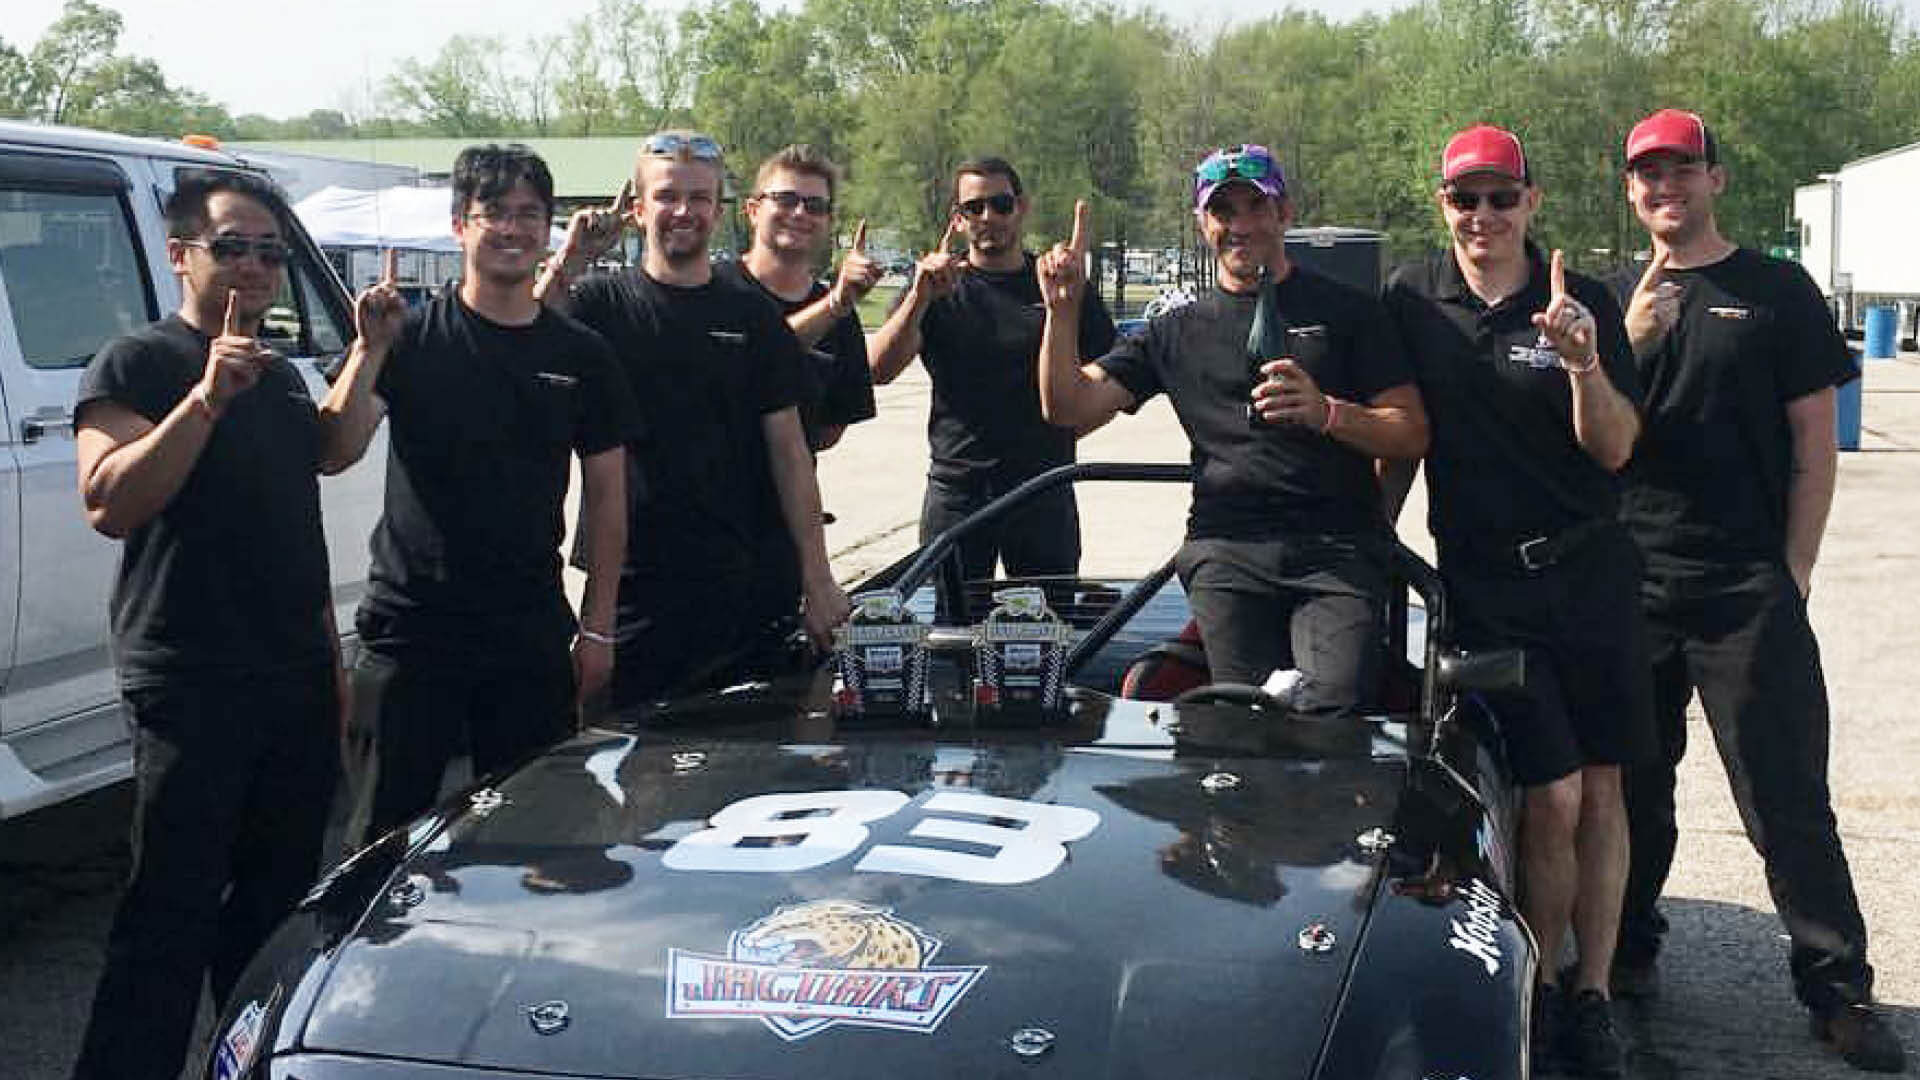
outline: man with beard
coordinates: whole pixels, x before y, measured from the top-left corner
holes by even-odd
[[[340,688],[316,470],[321,464],[316,412],[299,373],[259,339],[262,318],[285,282],[288,231],[280,198],[265,180],[242,172],[182,174],[165,205],[168,256],[182,291],[177,313],[105,345],[84,373],[75,410],[79,489],[90,526],[125,543],[111,604],[114,655],[132,729],[134,756],[133,858],[74,1075],[82,1080],[173,1080],[185,1056],[204,983],[222,1008],[254,952],[309,888],[317,871],[327,810],[338,773]]]
[[[1039,389],[1047,421],[1087,430],[1166,392],[1192,444],[1193,502],[1178,565],[1214,681],[1260,684],[1278,668],[1296,668],[1306,677],[1297,708],[1309,716],[1345,715],[1371,696],[1382,645],[1390,535],[1383,513],[1373,459],[1418,457],[1427,447],[1426,417],[1402,350],[1377,299],[1289,262],[1282,241],[1293,214],[1280,168],[1266,148],[1248,143],[1217,150],[1198,165],[1194,181],[1195,223],[1215,253],[1217,291],[1162,316],[1091,363],[1082,361],[1074,333],[1086,284],[1083,263],[1087,242],[1084,205],[1077,207],[1072,241],[1044,255],[1038,268],[1046,310]],[[1250,366],[1249,339],[1264,282],[1287,326],[1290,355],[1261,356],[1257,372]]]
[[[1544,197],[1516,135],[1501,128],[1481,124],[1456,133],[1444,147],[1435,199],[1452,242],[1447,249],[1394,270],[1383,297],[1413,363],[1432,429],[1427,468],[1430,518],[1457,642],[1468,650],[1519,647],[1528,652],[1526,687],[1497,695],[1508,760],[1525,796],[1520,855],[1521,905],[1543,957],[1532,1015],[1537,1070],[1555,1056],[1575,1076],[1618,1077],[1625,1066],[1606,989],[1628,856],[1620,771],[1649,744],[1650,708],[1644,641],[1635,600],[1641,565],[1632,541],[1616,521],[1621,470],[1637,437],[1639,385],[1617,305],[1599,282],[1565,272],[1559,250],[1545,257],[1529,234]],[[1390,515],[1395,515],[1413,477],[1414,463],[1393,462],[1383,469]],[[1557,961],[1570,924],[1579,952],[1571,985],[1564,985]]]
[[[551,262],[540,290],[548,303],[566,307],[611,343],[636,395],[645,431],[629,449],[629,546],[620,582],[611,705],[623,710],[679,691],[721,685],[770,663],[756,575],[770,521],[785,527],[798,556],[807,636],[821,648],[850,607],[827,562],[817,481],[798,415],[803,351],[775,304],[757,287],[714,275],[707,244],[719,211],[724,166],[719,144],[703,134],[669,129],[643,139],[632,184],[645,245],[641,267],[572,281],[617,242],[629,211],[625,192],[610,210],[582,210],[571,219],[563,252]]]
[[[1035,256],[1022,248],[1023,225],[1029,206],[1017,173],[1007,161],[992,157],[966,161],[956,168],[953,213],[939,247],[920,260],[911,283],[896,298],[890,316],[873,336],[870,360],[875,384],[891,383],[918,354],[933,380],[928,430],[931,458],[920,526],[921,543],[927,542],[978,509],[1037,474],[1075,460],[1075,439],[1089,429],[1053,425],[1042,417],[1036,386],[1037,359],[1045,314],[1035,276]],[[1079,523],[1072,489],[1063,487],[1028,502],[1021,511],[962,541],[961,558],[967,579],[991,578],[997,560],[1011,576],[1074,574],[1080,557]],[[1115,341],[1112,321],[1098,295],[1078,307],[1075,346],[1084,357],[1102,355]],[[965,232],[967,253],[957,258],[947,250],[957,230]]]
[[[634,406],[607,344],[581,324],[545,309],[532,292],[535,271],[546,250],[553,207],[553,178],[542,159],[518,144],[468,147],[452,170],[452,230],[463,251],[463,278],[424,307],[409,313],[393,285],[392,253],[382,280],[355,300],[357,338],[321,412],[325,461],[339,469],[359,459],[383,418],[391,417],[385,510],[373,536],[369,590],[356,618],[364,648],[356,675],[359,723],[351,743],[356,801],[350,837],[367,843],[431,806],[449,757],[469,746],[476,776],[504,768],[573,731],[578,700],[601,692],[611,675],[613,611],[626,537],[623,446],[635,429]],[[589,573],[577,622],[563,592],[559,549],[571,456],[578,453],[583,486],[580,522]]]
[[[1653,653],[1655,716],[1662,748],[1655,760],[1628,772],[1626,793],[1632,851],[1614,985],[1620,996],[1650,995],[1665,921],[1657,909],[1677,841],[1673,790],[1686,739],[1686,705],[1696,690],[1718,746],[1746,832],[1763,859],[1771,894],[1791,942],[1789,970],[1815,1031],[1857,1069],[1902,1072],[1905,1050],[1872,1003],[1866,931],[1837,828],[1827,776],[1830,718],[1820,659],[1805,604],[1836,481],[1834,389],[1857,373],[1818,289],[1798,266],[1736,245],[1719,232],[1713,206],[1729,182],[1714,137],[1698,115],[1670,108],[1649,115],[1626,139],[1625,196],[1652,238],[1652,261],[1642,275],[1615,283],[1626,300],[1626,325],[1646,388],[1646,431],[1628,476],[1622,516],[1646,558],[1641,596]]]

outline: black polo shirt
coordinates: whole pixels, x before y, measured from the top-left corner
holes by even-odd
[[[803,352],[777,306],[763,291],[736,278],[717,275],[702,286],[663,285],[636,269],[587,277],[572,289],[575,316],[602,335],[612,347],[632,389],[645,433],[631,448],[628,575],[689,586],[721,575],[750,574],[763,547],[764,530],[783,526],[762,424],[765,415],[797,405],[802,381]]]
[[[1389,277],[1383,299],[1411,358],[1430,423],[1431,439],[1428,455],[1429,527],[1443,551],[1454,545],[1508,548],[1533,537],[1553,536],[1580,522],[1615,517],[1621,481],[1582,450],[1574,433],[1571,378],[1531,318],[1549,305],[1548,269],[1538,248],[1527,246],[1530,277],[1521,291],[1489,306],[1467,287],[1452,249],[1400,266]],[[1566,276],[1568,292],[1594,314],[1600,361],[1607,381],[1637,407],[1642,396],[1618,306],[1602,283],[1570,271]]]
[[[1013,271],[966,270],[953,293],[932,303],[923,316],[921,357],[933,384],[928,430],[931,457],[929,476],[958,484],[982,475],[1006,486],[1075,459],[1074,431],[1046,423],[1041,414],[1038,391],[1038,357],[1045,316],[1032,253],[1025,253],[1021,267]],[[1080,315],[1079,356],[1097,357],[1112,347],[1116,332],[1104,303],[1090,289]],[[892,302],[896,309],[908,293],[904,288]]]
[[[1843,384],[1859,373],[1817,287],[1799,265],[1743,248],[1706,267],[1665,271],[1665,278],[1682,285],[1679,317],[1672,331],[1637,361],[1646,392],[1646,428],[1628,472],[1622,516],[1654,570],[1683,576],[1735,561],[1779,561],[1784,554],[1792,440],[1784,406],[1795,399]],[[1629,297],[1640,276],[1629,270],[1611,282],[1620,297]]]
[[[1187,536],[1194,539],[1263,539],[1291,533],[1354,535],[1384,531],[1385,523],[1371,458],[1344,443],[1297,425],[1253,424],[1246,415],[1255,376],[1246,348],[1258,294],[1237,295],[1216,290],[1149,323],[1144,332],[1123,338],[1097,363],[1134,397],[1133,410],[1160,392],[1166,392],[1190,440],[1194,481]],[[1297,360],[1326,395],[1363,404],[1383,391],[1414,382],[1401,346],[1377,299],[1296,264],[1276,286],[1279,310],[1290,329]]]
[[[122,687],[136,688],[174,679],[288,671],[330,664],[333,645],[323,620],[330,598],[328,559],[322,529],[317,475],[320,443],[317,411],[303,381],[287,360],[276,356],[253,387],[231,399],[178,493],[156,515],[127,534],[110,603],[114,652]],[[174,315],[107,343],[86,368],[77,396],[76,417],[84,424],[88,404],[110,400],[159,425],[204,373],[211,340]]]
[[[358,621],[368,644],[386,651],[416,650],[499,663],[565,647],[573,621],[562,590],[560,556],[571,455],[586,457],[620,446],[638,433],[634,404],[606,343],[580,323],[545,310],[523,327],[498,324],[469,308],[450,287],[411,312],[374,388],[388,408],[389,451],[384,512],[372,536],[369,587]]]
[[[844,427],[875,417],[876,409],[864,332],[857,310],[851,310],[806,352],[801,366],[800,419],[810,448],[816,452],[824,447],[824,430],[831,427]],[[825,282],[813,281],[805,298],[790,302],[766,287],[746,267],[744,261],[736,260],[714,265],[714,275],[732,277],[760,289],[787,316],[818,301],[830,291]]]

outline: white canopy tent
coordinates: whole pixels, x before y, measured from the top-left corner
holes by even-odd
[[[398,186],[374,191],[328,186],[299,201],[293,208],[302,225],[322,248],[355,252],[347,278],[350,289],[359,287],[372,280],[378,263],[371,254],[390,247],[401,252],[401,278],[435,283],[457,273],[459,247],[452,233],[451,189]],[[557,249],[564,240],[564,229],[554,228],[550,235],[551,249]],[[455,257],[451,260],[427,258],[415,253],[432,253]]]

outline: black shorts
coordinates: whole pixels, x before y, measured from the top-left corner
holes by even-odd
[[[1524,786],[1540,786],[1590,765],[1629,765],[1646,757],[1653,747],[1652,696],[1648,646],[1639,603],[1642,569],[1639,553],[1623,529],[1606,528],[1555,564],[1537,572],[1509,571],[1443,558],[1441,569],[1448,592],[1455,644],[1466,649],[1523,647],[1528,655],[1524,690],[1487,695],[1500,722],[1514,776]]]

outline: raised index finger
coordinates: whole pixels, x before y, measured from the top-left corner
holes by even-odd
[[[1089,241],[1088,232],[1089,209],[1085,200],[1076,200],[1074,210],[1072,231],[1068,246],[1075,254],[1083,254],[1086,250]]]
[[[1562,250],[1556,249],[1551,253],[1550,264],[1550,294],[1557,297],[1566,295],[1565,277]]]
[[[222,336],[236,337],[241,335],[238,325],[237,302],[237,289],[230,288],[228,295],[223,324]]]
[[[622,187],[615,197],[608,211],[617,216],[624,214],[634,195],[633,179],[629,178],[624,182]]]
[[[384,252],[381,278],[379,283],[390,286],[397,283],[397,249],[389,247]]]
[[[950,217],[945,231],[935,251],[942,253],[950,252],[957,228],[957,219]]]
[[[1639,289],[1647,289],[1656,283],[1660,275],[1666,267],[1670,252],[1665,249],[1657,249],[1654,254],[1640,280]]]
[[[852,238],[851,253],[864,255],[867,235],[867,221],[863,218],[857,224]]]

